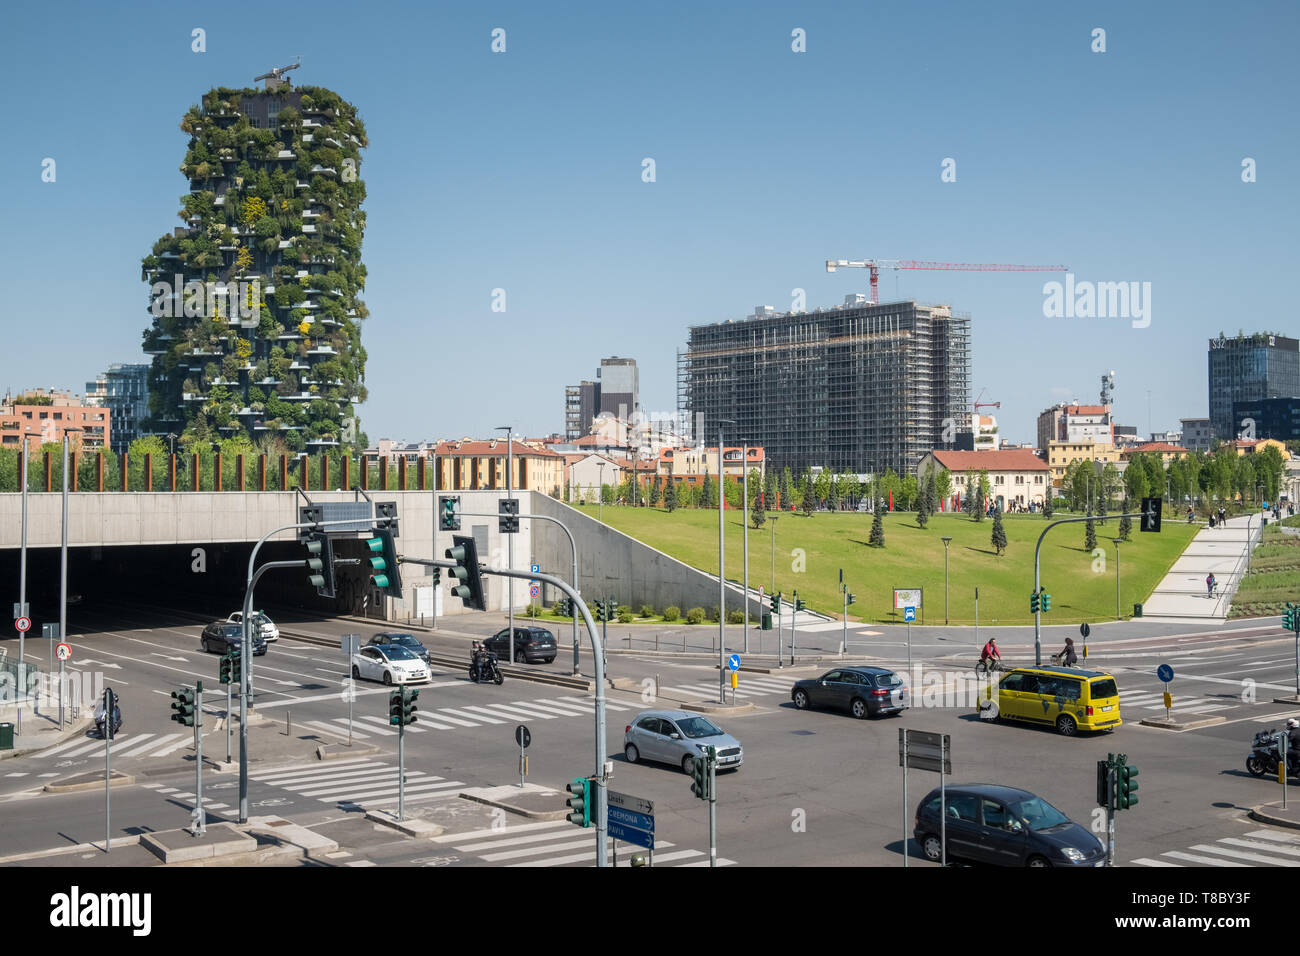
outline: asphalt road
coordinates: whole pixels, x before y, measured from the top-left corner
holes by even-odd
[[[858,721],[846,714],[796,711],[788,699],[791,680],[814,672],[741,673],[739,695],[753,710],[715,719],[744,742],[746,762],[741,771],[719,775],[718,854],[735,865],[901,865],[904,834],[917,802],[939,779],[932,773],[909,771],[906,805],[896,746],[900,726],[951,734],[955,782],[997,782],[1032,789],[1087,826],[1093,819],[1095,761],[1121,751],[1140,769],[1140,805],[1117,818],[1117,858],[1122,865],[1198,865],[1195,858],[1261,864],[1235,842],[1262,828],[1244,817],[1244,808],[1277,797],[1277,783],[1247,776],[1243,764],[1255,729],[1279,725],[1299,708],[1270,700],[1295,689],[1295,642],[1273,626],[1178,630],[1182,636],[1137,637],[1128,632],[1090,643],[1089,667],[1111,671],[1119,682],[1125,725],[1111,734],[1064,739],[1049,730],[979,720],[969,703],[925,694],[968,674],[975,648],[938,632],[913,643],[915,707],[900,718]],[[462,668],[438,668],[420,694],[420,720],[405,737],[409,812],[438,818],[449,830],[437,843],[404,841],[358,821],[358,807],[396,803],[396,737],[387,725],[387,688],[361,684],[354,705],[354,740],[379,752],[333,762],[314,759],[317,744],[346,740],[348,704],[342,690],[344,663],[339,650],[284,637],[254,663],[258,712],[272,719],[250,729],[250,814],[277,813],[336,836],[349,864],[491,865],[538,864],[578,865],[590,859],[591,835],[566,824],[526,824],[513,817],[504,832],[492,830],[492,813],[453,796],[465,787],[518,783],[515,725],[525,722],[533,732],[529,781],[556,789],[593,766],[591,700],[584,693],[518,680],[482,686],[469,683]],[[198,651],[198,627],[144,609],[85,614],[83,632],[73,635],[75,667],[101,670],[122,696],[126,727],[114,746],[113,769],[135,775],[136,784],[112,791],[113,825],[117,833],[186,826],[193,803],[192,732],[169,721],[171,689],[198,679],[216,689],[217,656]],[[615,765],[612,787],[656,802],[657,865],[690,865],[708,859],[707,806],[690,794],[690,780],[675,767],[627,763],[622,756],[623,728],[639,710],[689,700],[706,702],[716,694],[717,670],[707,657],[611,654],[611,671],[647,691],[610,691],[606,747]],[[83,773],[103,773],[103,744],[86,738],[0,764],[0,855],[103,840],[104,791],[52,795],[38,788]],[[1224,718],[1216,726],[1176,733],[1137,725],[1142,717],[1164,714],[1155,668],[1162,662],[1174,667],[1175,712]],[[208,772],[204,789],[215,820],[237,806],[233,775]],[[214,730],[225,695],[206,694],[204,756],[224,757],[224,732]],[[907,647],[883,641],[870,657],[905,671]],[[367,633],[353,620],[312,621],[311,634]],[[457,619],[483,635],[501,626],[496,615]],[[1012,657],[1032,658],[1031,635],[1003,649]],[[569,672],[561,629],[561,659],[536,669]],[[445,645],[464,648],[467,638],[448,638]],[[278,620],[286,631],[309,626]],[[656,677],[665,695],[653,697]]]

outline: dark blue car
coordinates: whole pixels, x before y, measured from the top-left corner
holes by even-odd
[[[1096,836],[1035,794],[1016,788],[986,784],[948,786],[943,801],[947,858],[1012,867],[1092,867],[1105,865],[1105,848]],[[940,790],[935,788],[918,804],[913,833],[928,860],[941,861]]]

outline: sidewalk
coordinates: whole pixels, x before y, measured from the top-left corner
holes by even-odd
[[[1143,618],[1222,624],[1226,619],[1232,597],[1246,568],[1249,551],[1259,539],[1262,527],[1261,515],[1248,515],[1228,519],[1224,527],[1203,528],[1155,589],[1143,609]],[[1205,578],[1212,572],[1218,581],[1218,595],[1212,599],[1207,595]]]

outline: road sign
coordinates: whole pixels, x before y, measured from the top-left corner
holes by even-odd
[[[653,801],[609,790],[607,790],[607,803],[609,807],[615,807],[647,815],[653,815],[654,805]]]
[[[758,592],[760,599],[764,596],[765,590],[764,592],[764,588],[761,584],[758,589]]]
[[[612,816],[607,822],[609,838],[619,840],[651,850],[654,850],[654,833],[616,823]]]
[[[536,574],[540,572],[541,569],[539,564],[532,564],[530,567],[530,573]]]
[[[28,616],[30,608],[29,602],[20,604],[16,602],[13,605],[13,616],[15,620],[21,617]]]
[[[728,660],[728,666],[733,671],[739,671],[741,664],[740,654],[731,654]]]
[[[1085,622],[1080,624],[1080,633],[1082,637],[1087,638],[1090,634],[1090,628],[1089,623]]]
[[[62,637],[60,630],[60,625],[58,622],[42,624],[42,638],[57,639]]]
[[[69,644],[60,642],[55,648],[56,656],[60,661],[65,661],[71,658],[71,648]]]
[[[533,598],[538,598],[540,595],[540,587],[536,585],[530,586],[530,596]]]
[[[655,830],[655,823],[653,815],[644,814],[616,807],[608,807],[608,821],[618,823],[624,826],[633,828],[653,834]]]
[[[29,630],[31,626],[31,622],[30,618],[24,616],[16,619],[15,624],[15,628],[20,632],[25,632]]]
[[[1157,678],[1166,683],[1171,682],[1174,676],[1174,672],[1171,666],[1166,664],[1159,665],[1157,672]]]
[[[529,728],[525,725],[518,725],[515,731],[515,740],[522,748],[527,749],[531,744],[531,734]]]
[[[943,760],[942,772],[952,774],[950,735],[899,728],[898,746],[900,766],[904,766],[904,735],[906,735],[906,767],[940,772],[941,747]]]
[[[341,648],[345,655],[350,656],[358,652],[360,645],[360,635],[354,634],[346,634],[341,639]]]
[[[904,608],[904,618],[905,622],[910,622],[915,620],[916,612],[916,608],[912,606],[908,606]]]

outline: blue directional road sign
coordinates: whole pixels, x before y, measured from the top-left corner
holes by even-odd
[[[611,806],[607,810],[609,822],[616,822],[624,826],[645,831],[652,834],[655,830],[654,816]]]
[[[910,606],[904,608],[904,618],[905,622],[910,622],[915,620],[916,615],[916,611],[915,607]]]
[[[654,834],[618,823],[612,817],[607,821],[608,834],[610,838],[646,848],[650,850],[654,850]]]
[[[1166,683],[1173,681],[1174,673],[1172,667],[1166,664],[1159,665],[1157,672],[1157,678]]]
[[[741,662],[739,654],[732,654],[728,660],[728,666],[733,671],[739,671],[741,664]]]

